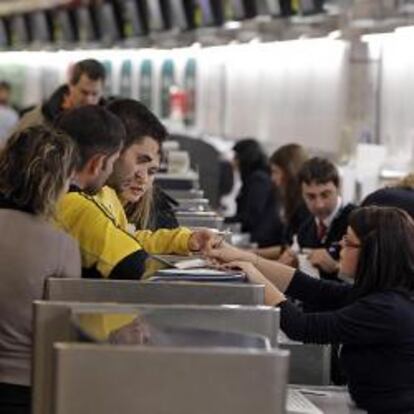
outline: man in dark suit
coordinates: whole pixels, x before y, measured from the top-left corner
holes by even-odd
[[[316,157],[307,161],[303,166],[299,175],[299,180],[301,184],[303,198],[312,216],[302,223],[297,234],[297,241],[301,251],[306,254],[310,263],[319,269],[319,273],[322,278],[337,279],[339,254],[340,248],[339,243],[346,231],[348,223],[348,216],[355,206],[351,204],[343,205],[340,193],[340,180],[338,171],[334,164],[323,158]],[[293,263],[297,260],[296,253],[289,248],[281,258],[281,262]]]

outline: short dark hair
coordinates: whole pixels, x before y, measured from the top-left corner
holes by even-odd
[[[123,99],[119,98],[112,101],[106,106],[107,109],[121,119],[126,131],[125,148],[141,140],[146,136],[150,137],[159,143],[160,147],[168,136],[167,130],[157,117],[143,104],[137,100],[129,99]]]
[[[80,171],[95,154],[104,154],[109,156],[120,149],[125,138],[125,129],[119,118],[104,108],[94,105],[88,105],[66,111],[56,120],[55,127],[67,133],[78,144],[80,155],[80,162],[79,169]]]
[[[357,296],[363,296],[375,291],[392,289],[412,293],[414,289],[414,223],[410,216],[402,210],[394,207],[381,207],[371,206],[357,209],[352,212],[349,218],[349,225],[360,241],[360,250],[354,285]]]
[[[11,91],[11,86],[9,82],[2,80],[4,81],[0,81],[0,89],[4,89],[8,91]]]
[[[102,63],[94,59],[86,59],[78,62],[73,66],[70,78],[70,85],[76,85],[79,81],[82,75],[84,74],[90,79],[95,81],[100,80],[104,81],[106,76],[105,68]]]
[[[337,187],[339,187],[340,180],[338,171],[335,165],[330,161],[324,158],[318,157],[313,157],[304,163],[299,173],[299,182],[309,184],[313,183],[320,184],[326,184],[332,182]]]

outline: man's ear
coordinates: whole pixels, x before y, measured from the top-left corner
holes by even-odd
[[[86,170],[89,175],[91,175],[95,176],[100,174],[104,166],[105,155],[103,154],[94,154],[88,161],[86,166]]]

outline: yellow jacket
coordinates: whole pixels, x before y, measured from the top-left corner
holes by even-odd
[[[78,241],[81,251],[83,273],[85,277],[122,278],[140,278],[144,272],[147,252],[151,254],[188,254],[188,242],[192,232],[186,228],[181,228],[170,230],[159,230],[154,232],[145,230],[134,231],[130,228],[123,208],[114,190],[105,186],[97,195],[91,196],[79,191],[72,191],[63,196],[57,207],[57,223]]]

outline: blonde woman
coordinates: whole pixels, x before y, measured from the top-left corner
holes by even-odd
[[[70,137],[39,126],[25,130],[11,137],[0,155],[0,245],[0,413],[30,413],[30,376],[32,337],[32,301],[42,298],[45,279],[50,276],[65,277],[80,277],[80,258],[78,246],[68,235],[56,229],[52,222],[56,201],[68,188],[71,175],[77,162],[77,150]]]

